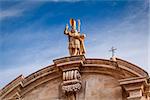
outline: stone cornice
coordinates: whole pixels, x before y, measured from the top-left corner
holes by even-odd
[[[0,92],[0,97],[4,94],[8,93],[9,92],[15,88],[20,85],[22,86],[23,85],[22,82],[24,78],[21,74],[20,76],[19,76],[12,81],[3,88],[2,89]]]
[[[135,77],[131,78],[119,80],[120,84],[123,85],[129,84],[142,82],[147,83],[147,81],[146,77]]]
[[[134,64],[133,64],[130,62],[117,58],[115,59],[117,59],[117,63],[121,65],[125,65],[124,66],[129,68],[130,69],[135,71],[136,72],[137,72],[143,76],[148,76],[148,73],[140,67]]]
[[[23,88],[24,87],[25,87],[29,84],[38,79],[41,77],[44,77],[46,75],[54,72],[57,71],[57,68],[54,67],[54,65],[49,65],[51,66],[48,66],[42,69],[35,72],[24,78],[24,76],[22,75],[18,76],[17,78],[12,81],[7,85],[3,88],[2,89],[0,92],[0,97],[2,97],[9,93],[10,92],[14,89],[19,86]]]
[[[54,72],[54,71],[58,71],[57,70],[54,65],[50,65],[50,66],[44,68],[38,71],[33,73],[25,78],[23,81],[23,85],[24,87],[37,79],[46,75]]]
[[[102,59],[85,58],[83,55],[79,56],[67,57],[57,59],[53,61],[54,63],[55,64],[46,67],[36,72],[35,72],[28,76],[24,78],[22,75],[18,77],[7,85],[2,89],[0,91],[0,97],[4,97],[6,95],[14,89],[19,86],[21,87],[21,89],[25,90],[24,88],[28,87],[28,86],[30,87],[30,89],[27,89],[28,91],[32,89],[34,86],[30,86],[32,83],[37,81],[44,77],[48,77],[46,76],[51,75],[51,76],[50,80],[51,79],[56,78],[55,74],[52,73],[60,73],[61,73],[59,69],[61,66],[64,66],[64,68],[68,66],[73,65],[80,66],[80,63],[83,67],[82,66],[81,71],[82,73],[86,72],[94,72],[108,74],[110,73],[115,75],[116,74],[122,78],[122,79],[127,78],[125,75],[130,73],[131,74],[127,77],[149,77],[147,73],[144,70],[137,66],[121,59],[117,58],[117,61],[115,62],[110,60]],[[49,80],[49,79],[46,79],[47,80],[42,80],[39,85]],[[60,76],[59,74],[57,77],[58,78],[58,76]],[[59,65],[59,68],[58,67]]]
[[[141,98],[148,98],[149,94],[149,85],[147,77],[135,77],[131,78],[123,79],[119,80],[120,86],[122,86],[123,89],[124,87],[124,89],[128,95],[127,98],[127,100],[144,100]]]

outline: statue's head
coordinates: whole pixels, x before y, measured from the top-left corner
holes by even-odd
[[[76,29],[76,21],[74,19],[70,19],[70,25],[73,31],[77,30]]]

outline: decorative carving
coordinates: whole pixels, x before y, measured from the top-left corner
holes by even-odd
[[[145,96],[148,96],[148,94],[145,94],[144,96],[144,94],[146,90],[149,86],[148,87],[149,83],[148,85],[146,77],[134,77],[136,78],[131,78],[119,80],[120,84],[124,89],[128,95],[127,96],[127,100],[147,100],[143,98],[147,97]]]
[[[72,56],[61,58],[54,60],[54,65],[49,66],[34,73],[24,78],[21,76],[17,78],[2,89],[0,91],[0,100],[8,100],[13,97],[15,93],[19,93],[19,94],[22,100],[23,99],[27,96],[25,95],[34,89],[34,88],[38,88],[41,84],[45,84],[51,80],[58,79],[62,76],[62,82],[60,85],[61,92],[64,91],[65,95],[60,93],[61,96],[62,94],[64,98],[67,98],[67,100],[74,100],[78,99],[78,94],[80,89],[84,87],[83,80],[81,85],[81,77],[80,73],[82,72],[82,74],[87,73],[98,73],[102,74],[111,75],[117,79],[124,79],[121,81],[119,81],[121,85],[126,92],[127,94],[128,100],[131,100],[134,95],[138,93],[143,96],[149,99],[150,95],[150,79],[147,83],[146,80],[149,77],[147,73],[143,70],[137,66],[121,59],[117,59],[118,67],[122,69],[125,74],[124,76],[121,71],[120,71],[113,65],[112,61],[103,59],[95,59],[85,58],[83,54],[78,56]],[[126,79],[128,79],[131,78],[131,81]],[[145,77],[143,78],[139,77],[141,76]],[[19,98],[15,96],[17,100]],[[134,88],[134,87],[138,87],[139,88]],[[115,61],[114,64],[116,63]],[[137,79],[132,79],[135,78]]]
[[[65,81],[69,80],[80,79],[81,76],[78,70],[70,70],[68,71],[64,71],[63,74],[63,80]]]
[[[62,91],[65,93],[70,93],[79,91],[81,87],[81,81],[80,80],[81,76],[78,70],[77,69],[73,69],[73,70],[64,71],[63,74],[63,81],[61,85],[62,85]]]
[[[77,84],[70,85],[62,86],[62,89],[64,93],[75,92],[79,91],[81,87],[81,84],[79,83],[75,83]]]
[[[67,99],[68,100],[76,100],[76,95],[81,88],[82,86],[80,79],[81,79],[80,70],[80,69],[82,66],[85,60],[85,59],[84,55],[79,55],[75,56],[70,56],[72,57],[68,56],[70,57],[61,58],[54,60],[55,67],[56,65],[62,72],[62,80],[63,80],[61,84],[60,85],[61,88],[60,88],[62,91],[62,95],[64,95]]]
[[[80,34],[80,20],[78,20],[78,32],[76,29],[76,21],[74,19],[70,19],[71,32],[70,30],[69,32],[69,27],[67,23],[66,27],[64,31],[64,34],[68,35],[69,41],[69,45],[68,49],[69,47],[69,52],[71,56],[80,55],[84,55],[85,54],[85,50],[84,43],[85,34]]]

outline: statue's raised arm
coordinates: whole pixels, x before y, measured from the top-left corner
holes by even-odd
[[[71,56],[80,55],[84,55],[85,54],[85,50],[84,43],[85,34],[82,34],[81,36],[80,31],[80,20],[78,20],[78,32],[76,29],[76,21],[74,19],[70,19],[70,23],[71,29],[69,32],[69,28],[68,23],[66,26],[64,32],[64,34],[68,35],[69,41],[69,47],[68,45],[69,52]]]

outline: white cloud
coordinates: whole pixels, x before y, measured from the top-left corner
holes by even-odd
[[[118,58],[124,59],[141,67],[147,71],[149,73],[150,73],[150,69],[148,63],[148,52],[149,54],[148,47],[148,34],[149,36],[148,27],[148,17],[145,16],[148,14],[141,9],[142,10],[138,12],[133,14],[130,14],[130,16],[126,16],[123,20],[119,21],[119,23],[113,23],[108,25],[104,25],[102,30],[101,31],[99,27],[90,27],[93,28],[89,35],[86,46],[87,50],[87,56],[90,57],[107,58],[111,57],[109,52],[107,51],[113,46],[114,46],[118,49],[116,54]],[[100,22],[95,22],[97,23],[91,25],[95,26],[99,26],[100,24]]]
[[[148,54],[149,54],[149,61],[150,59],[150,54],[148,52],[148,40],[147,35],[148,37],[148,32],[147,19],[145,19],[143,14],[143,10],[141,8],[141,11],[140,11],[135,14],[131,16],[126,16],[125,19],[116,24],[117,23],[115,23],[108,25],[104,25],[104,29],[102,30],[98,27],[101,22],[98,22],[98,21],[94,24],[89,23],[89,28],[91,28],[86,31],[90,33],[85,40],[87,52],[87,57],[102,58],[109,58],[111,54],[107,51],[113,46],[114,46],[118,49],[117,52],[117,57],[127,60],[130,62],[138,65],[150,73],[150,68],[147,68],[150,67],[150,63],[148,66]],[[18,61],[18,65],[17,63],[11,66],[12,68],[7,69],[3,70],[0,70],[0,76],[4,76],[5,77],[0,77],[0,81],[4,83],[0,83],[0,87],[2,87],[19,75],[21,74],[26,75],[28,75],[35,71],[36,71],[48,65],[53,63],[52,60],[59,57],[68,56],[66,55],[68,51],[66,46],[67,42],[67,41],[59,39],[58,40],[56,44],[55,41],[50,41],[50,40],[45,42],[44,46],[37,47],[31,48],[26,49],[23,55],[20,55]],[[63,31],[62,29],[63,25],[61,26],[54,26],[50,29],[46,30],[39,29],[37,34],[35,35],[38,35],[38,33],[42,33],[40,37],[41,39],[45,34],[45,37],[50,38],[55,38],[53,37],[48,37],[49,32],[52,34],[59,34],[63,35]],[[20,7],[15,7],[12,9],[8,9],[4,11],[2,16],[5,16],[1,19],[4,19],[10,17],[21,16],[26,9],[22,9],[18,10]],[[24,29],[17,30],[18,33],[23,33],[23,32],[27,35],[25,36],[21,36],[25,39],[29,40],[36,37],[26,36],[31,34],[28,33],[36,33],[33,27],[35,26],[43,19],[39,19],[38,22],[35,22],[31,25],[32,27],[27,27]],[[149,41],[149,51],[150,49],[150,40]],[[7,41],[9,41],[9,38],[13,38],[10,36]],[[140,19],[137,17],[141,16],[141,18]],[[60,0],[56,0],[57,3]],[[150,35],[149,34],[149,39],[150,39]],[[52,44],[55,43],[55,45]],[[137,20],[134,19],[139,19]],[[17,56],[16,59],[17,61]]]
[[[6,56],[2,59],[7,58],[6,64],[8,62],[10,63],[2,66],[5,66],[5,68],[0,70],[0,84],[0,88],[4,86],[19,75],[22,74],[26,76],[40,69],[49,65],[53,64],[53,59],[55,59],[59,57],[62,57],[67,56],[67,41],[64,40],[68,38],[61,38],[63,39],[50,34],[56,34],[56,35],[60,34],[60,36],[61,36],[65,35],[59,31],[65,26],[59,25],[55,26],[55,25],[51,27],[43,29],[35,30],[33,27],[38,25],[38,23],[37,22],[33,23],[28,27],[17,30],[13,33],[7,36],[7,38],[5,38],[5,41],[10,42],[25,42],[29,41],[29,42],[33,43],[37,42],[34,40],[38,40],[38,42],[40,41],[39,38],[42,39],[41,43],[38,45],[34,45],[34,46],[30,44],[25,46],[25,47],[19,49],[19,51],[18,53],[18,48],[5,52],[9,57],[8,59]],[[52,38],[56,38],[58,39],[56,43],[56,41],[51,41]],[[37,34],[36,35],[36,36],[32,34],[31,33]],[[55,30],[57,26],[57,31],[55,31]],[[20,35],[15,35],[13,34],[18,34]],[[2,75],[5,77],[1,77]],[[18,33],[23,33],[21,34]],[[51,36],[55,36],[53,37]],[[44,40],[44,44],[43,42]],[[65,45],[66,43],[66,47]],[[40,22],[40,19],[39,20]]]
[[[3,20],[10,18],[17,17],[24,15],[24,12],[31,9],[35,8],[40,5],[44,3],[40,2],[41,3],[38,2],[25,1],[18,3],[15,5],[13,5],[5,9],[1,10],[0,11],[0,21]]]
[[[37,49],[37,50],[33,48],[29,48],[28,53],[26,52],[23,53],[25,54],[19,55],[15,54],[17,55],[13,58],[15,63],[15,64],[10,65],[8,66],[4,66],[6,67],[10,67],[6,69],[1,69],[0,72],[0,88],[4,87],[4,86],[10,82],[15,78],[21,74],[24,74],[22,75],[26,76],[36,71],[49,65],[53,64],[53,59],[60,57],[63,57],[65,53],[62,50],[61,52],[62,47],[64,51],[65,48],[64,48],[59,44],[57,45],[53,46],[55,47],[50,47],[50,44],[49,47]]]
[[[9,10],[1,11],[0,14],[0,20],[3,20],[10,17],[14,17],[21,16],[22,15],[22,11],[24,10],[18,9],[14,10]]]

